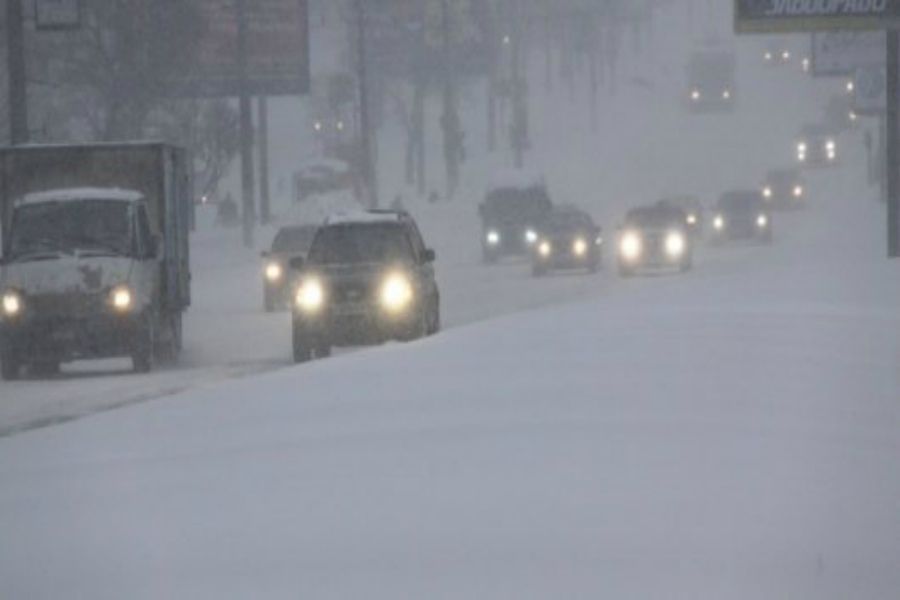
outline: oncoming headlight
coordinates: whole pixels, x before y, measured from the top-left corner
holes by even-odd
[[[699,101],[701,97],[701,93],[698,89],[694,89],[691,93],[691,99],[694,101]]]
[[[588,249],[588,245],[586,241],[582,238],[577,238],[573,243],[572,247],[572,251],[575,256],[582,257],[587,254]]]
[[[757,218],[757,226],[760,228],[766,228],[768,225],[768,217],[764,214],[760,214]]]
[[[697,216],[693,213],[688,215],[687,216],[686,220],[689,225],[696,225],[698,221]]]
[[[622,237],[620,241],[620,254],[627,260],[634,260],[638,258],[642,251],[642,245],[640,236],[635,232],[626,232]]]
[[[494,246],[498,245],[501,241],[501,237],[498,231],[494,230],[489,230],[486,235],[486,240],[489,245]]]
[[[406,309],[413,299],[414,294],[412,285],[408,277],[400,273],[394,273],[387,276],[381,288],[380,296],[383,307],[392,312],[399,312]]]
[[[767,186],[763,189],[763,196],[766,198],[771,198],[773,193],[771,187]]]
[[[110,301],[113,307],[116,311],[123,312],[129,311],[132,307],[133,303],[133,296],[131,290],[125,286],[118,286],[111,291],[110,296]]]
[[[793,191],[793,195],[798,198],[802,196],[804,192],[804,190],[802,186],[799,185],[794,187]]]
[[[724,229],[725,225],[725,221],[723,216],[717,215],[713,221],[713,225],[716,230],[720,230]]]
[[[667,254],[671,257],[680,257],[685,252],[686,244],[684,236],[679,232],[674,231],[667,234],[665,241],[665,249]]]
[[[265,275],[267,280],[271,282],[275,282],[281,280],[283,273],[283,267],[279,263],[274,262],[267,264],[265,271]]]
[[[295,301],[297,306],[302,310],[306,312],[317,312],[323,306],[325,298],[324,288],[320,280],[314,277],[311,277],[302,281],[296,292]]]
[[[2,297],[2,307],[3,315],[7,317],[13,317],[17,316],[22,312],[24,303],[21,296],[17,292],[11,291],[6,291]]]
[[[536,231],[532,229],[527,229],[525,233],[525,239],[527,243],[533,245],[538,241],[538,235]]]
[[[545,240],[541,242],[538,246],[538,252],[540,256],[546,258],[551,255],[553,250],[551,242]]]

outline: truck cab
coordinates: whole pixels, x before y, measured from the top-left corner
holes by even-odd
[[[165,164],[144,160],[164,147],[128,146],[116,151],[101,147],[69,148],[73,161],[61,160],[67,152],[57,146],[43,156],[28,149],[0,152],[2,172],[3,252],[0,261],[0,365],[3,379],[16,379],[24,367],[33,375],[53,375],[63,362],[130,356],[135,372],[149,372],[156,361],[175,360],[181,347],[181,316],[188,304],[187,215],[184,210],[190,194],[175,193],[177,169],[170,169],[171,180],[160,168]],[[92,172],[111,157],[125,170],[120,177],[144,183],[143,190],[110,186],[46,187],[52,180],[92,181],[77,164],[88,155]],[[68,177],[53,177],[58,169],[68,169]],[[135,153],[144,155],[127,165]],[[43,189],[15,193],[35,186]],[[32,170],[8,167],[28,165]]]

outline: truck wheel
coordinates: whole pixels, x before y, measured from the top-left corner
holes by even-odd
[[[162,339],[157,339],[155,345],[155,355],[161,363],[169,365],[175,364],[178,360],[180,349],[180,327],[175,318],[173,317],[168,324],[166,337]]]
[[[292,332],[292,338],[293,356],[294,362],[298,364],[308,362],[313,358],[312,348],[307,336],[304,333],[298,326],[294,325]]]
[[[6,381],[13,381],[19,379],[20,369],[20,365],[14,349],[5,343],[0,349],[0,378]]]
[[[155,337],[152,324],[148,323],[141,326],[140,331],[136,334],[136,338],[133,343],[132,353],[131,355],[134,373],[148,373],[152,371],[154,362]]]

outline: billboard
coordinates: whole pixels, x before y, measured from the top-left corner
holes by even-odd
[[[734,10],[735,22],[735,29],[738,33],[757,32],[789,32],[849,29],[885,29],[900,26],[900,0],[735,0]]]
[[[247,84],[251,95],[296,95],[309,93],[310,76],[308,0],[243,0],[246,14]],[[195,0],[203,26],[203,33],[198,41],[194,62],[177,75],[176,88],[184,95],[204,97],[238,96],[240,89],[237,7],[239,0]]]
[[[884,65],[886,56],[886,34],[882,32],[844,31],[814,33],[812,39],[812,75],[825,77],[836,76],[852,76],[859,67],[871,65]]]

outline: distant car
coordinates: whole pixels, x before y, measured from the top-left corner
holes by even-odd
[[[772,217],[762,198],[762,194],[756,190],[737,190],[724,193],[720,198],[716,206],[712,224],[712,241],[716,243],[739,240],[757,241],[767,243],[772,242]]]
[[[628,212],[624,224],[620,230],[617,242],[617,262],[619,275],[629,278],[642,268],[674,268],[682,272],[690,270],[693,265],[693,246],[686,224],[686,215],[682,209],[664,203],[659,203],[655,205],[637,208]]]
[[[602,239],[601,230],[587,213],[574,207],[558,207],[551,212],[539,233],[539,238],[533,252],[533,274],[540,277],[553,269],[586,269],[592,273],[597,271],[602,261]]]
[[[794,58],[794,54],[789,46],[782,40],[777,40],[767,45],[763,52],[763,63],[768,66],[780,66],[789,65]]]
[[[776,169],[769,171],[762,189],[762,195],[765,205],[772,209],[790,209],[804,206],[807,192],[803,177],[800,169]]]
[[[687,99],[690,110],[696,113],[733,111],[737,99],[736,74],[736,60],[733,52],[705,50],[694,54],[689,63],[687,70]]]
[[[305,257],[308,251],[318,227],[314,225],[283,226],[275,236],[270,250],[262,254],[263,266],[264,306],[265,312],[272,312],[276,310],[286,310],[290,305],[290,297],[292,276],[289,265],[291,260],[298,257]]]
[[[290,261],[298,276],[293,305],[293,355],[296,363],[329,356],[333,346],[345,346],[380,342],[391,339],[407,341],[438,333],[440,326],[440,295],[434,272],[435,253],[425,245],[415,221],[407,213],[396,211],[370,211],[330,217],[317,231],[307,259],[297,258]]]
[[[704,225],[704,209],[701,200],[694,196],[676,196],[662,200],[661,202],[681,209],[685,214],[685,222],[687,230],[693,239],[698,239],[702,237]]]
[[[488,192],[484,201],[479,208],[482,225],[482,249],[484,262],[490,264],[505,256],[528,256],[538,237],[538,232],[553,207],[546,185],[539,179],[523,177],[518,182],[516,177],[510,177],[505,181],[496,185]]]
[[[824,125],[808,124],[802,128],[796,144],[796,157],[799,165],[811,167],[815,166],[822,167],[833,166],[838,160],[837,132],[832,128]]]

